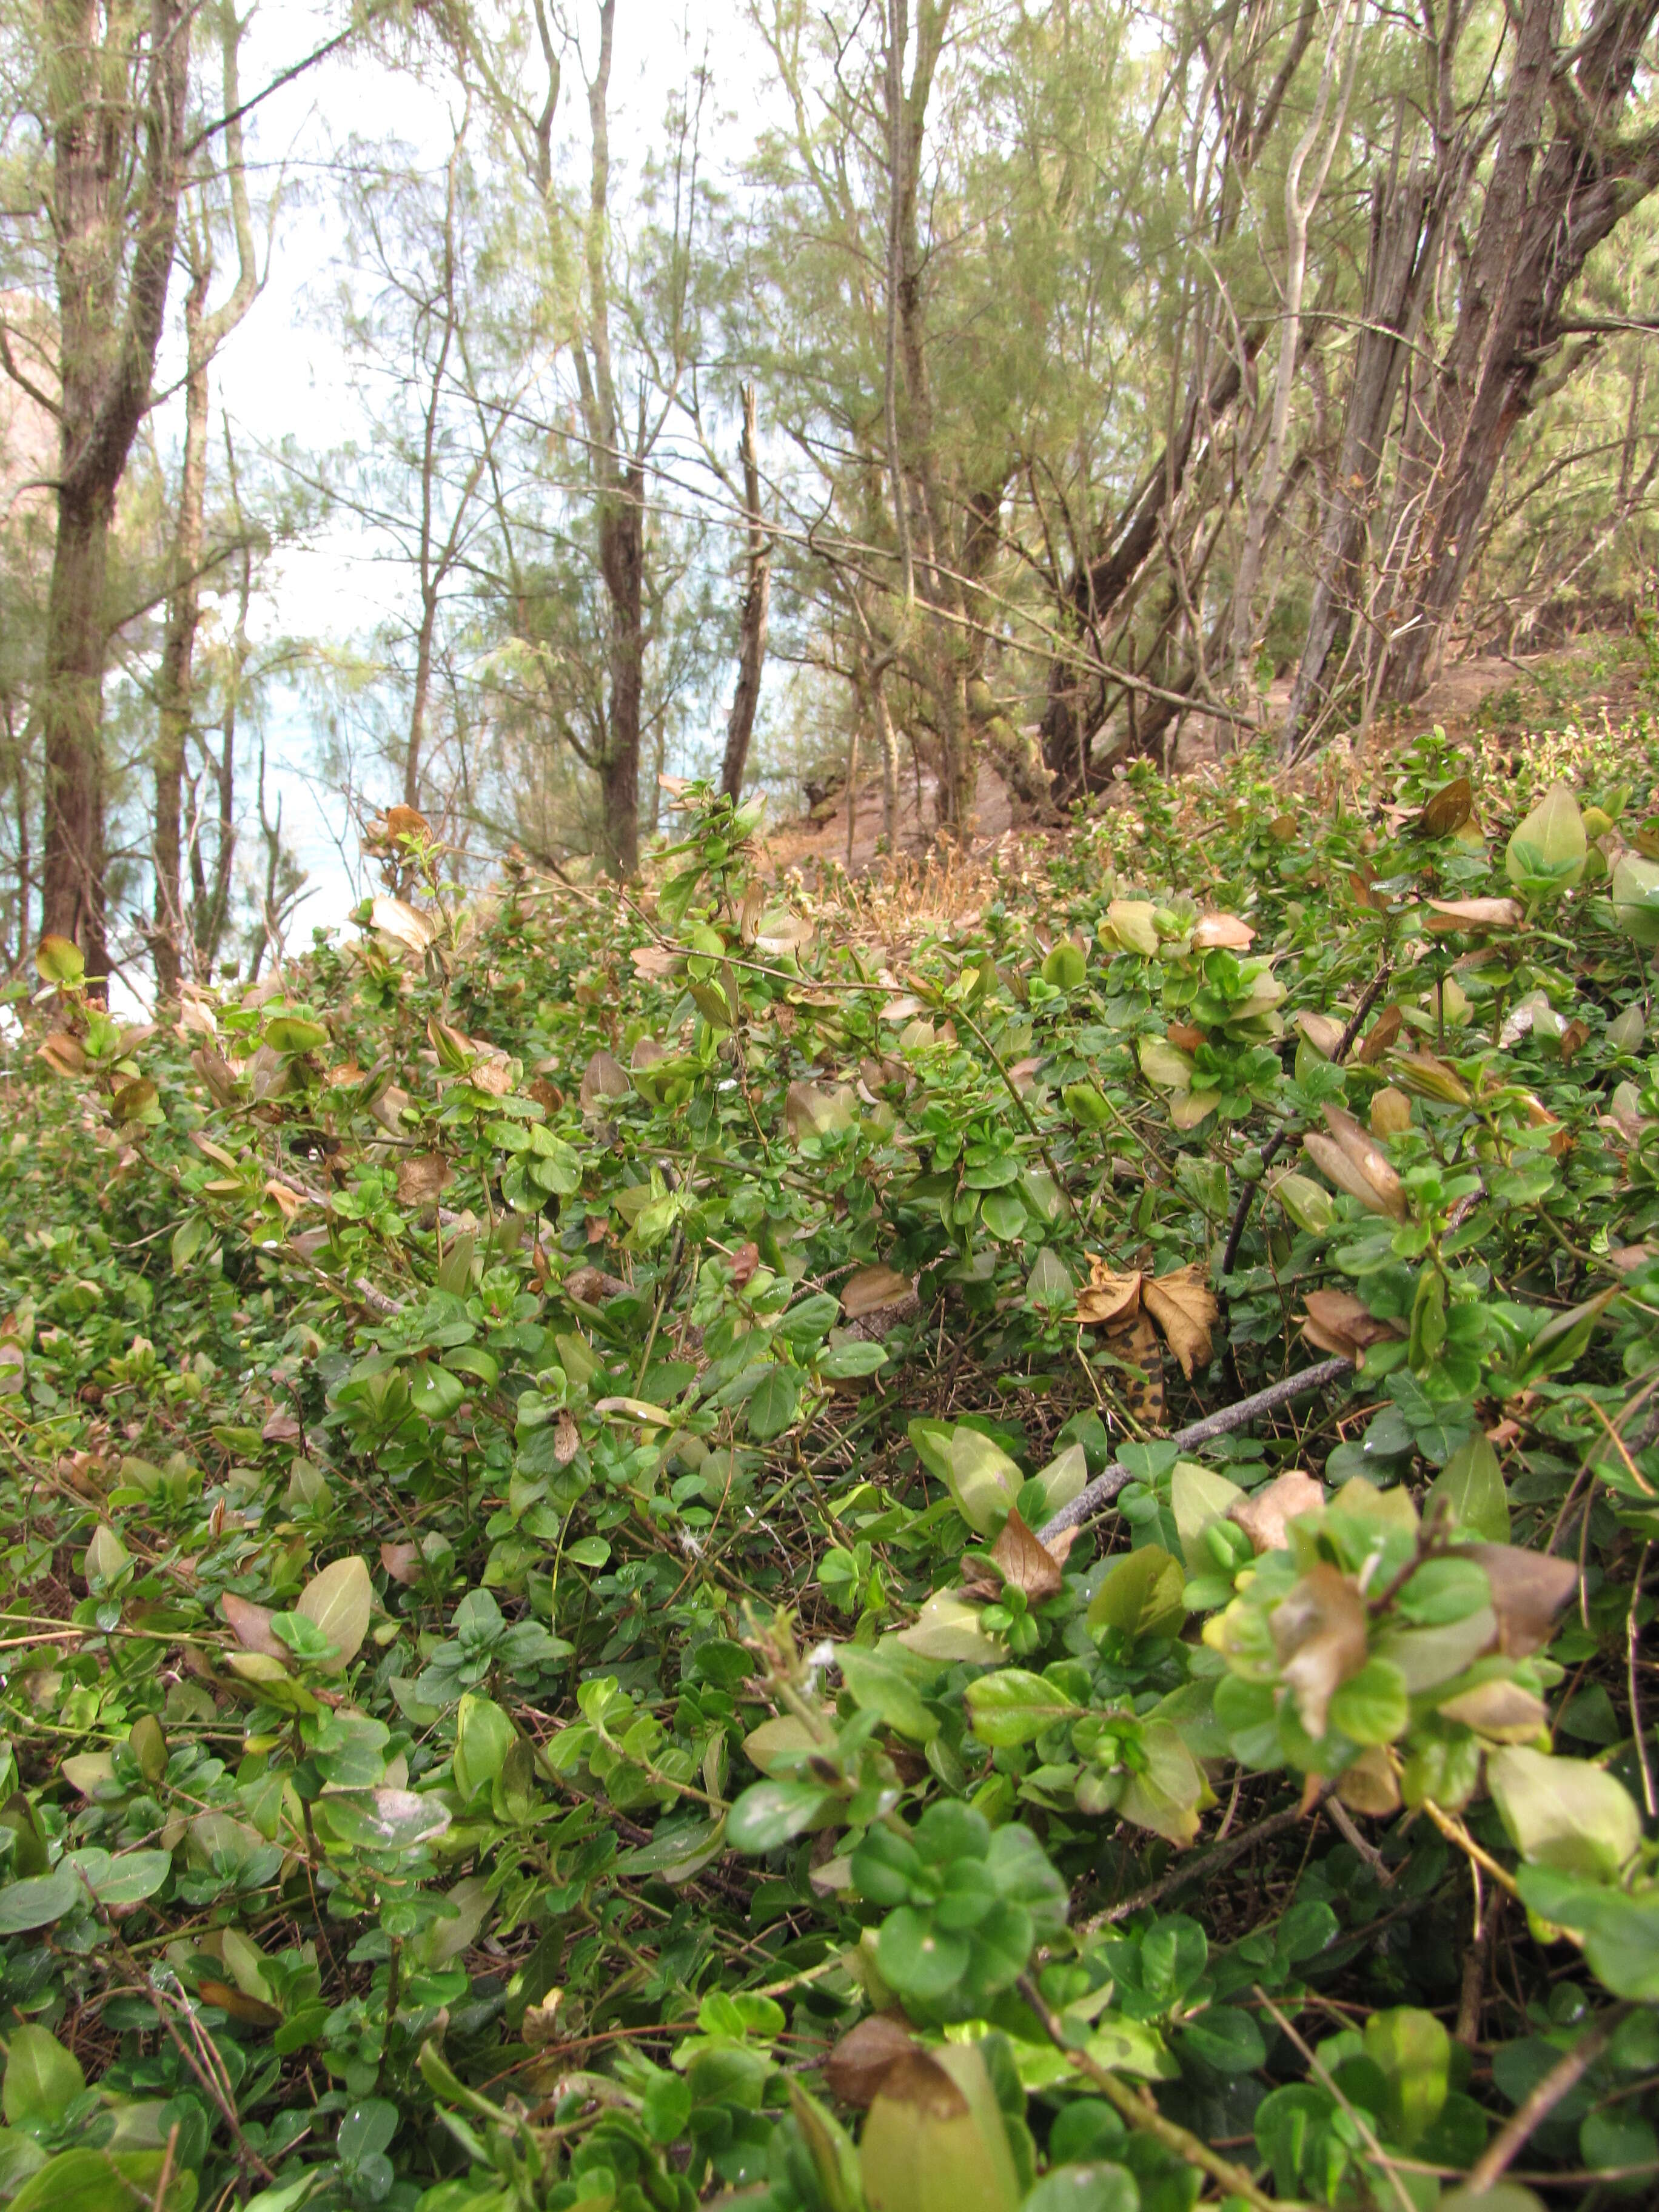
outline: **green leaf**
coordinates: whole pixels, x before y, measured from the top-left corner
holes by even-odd
[[[1090,1605],[1086,1621],[1091,1632],[1114,1626],[1133,1638],[1168,1637],[1176,1633],[1185,1620],[1184,1582],[1181,1564],[1158,1545],[1147,1545],[1119,1556],[1109,1567]]]
[[[574,1564],[583,1568],[599,1569],[607,1564],[611,1555],[611,1547],[605,1538],[594,1534],[580,1539],[567,1547],[564,1556]]]
[[[1047,1729],[1080,1714],[1085,1710],[1043,1676],[1016,1668],[1005,1668],[981,1676],[968,1685],[965,1693],[975,1736],[995,1748],[1002,1748],[1032,1741]]]
[[[59,935],[49,933],[42,937],[36,948],[35,961],[37,971],[44,983],[60,986],[79,984],[85,975],[84,956],[74,941]]]
[[[834,1802],[829,1791],[816,1783],[766,1781],[751,1786],[739,1796],[727,1815],[727,1839],[733,1849],[757,1855],[769,1854],[797,1834],[817,1825],[821,1816]]]
[[[1266,2063],[1265,2040],[1253,2014],[1232,2005],[1214,2005],[1188,2019],[1180,2037],[1180,2047],[1194,2054],[1216,2071],[1228,2074],[1249,2072]]]
[[[1613,1776],[1587,1762],[1554,1757],[1523,1747],[1505,1746],[1489,1753],[1486,1768],[1488,1784],[1511,1840],[1524,1859],[1557,1870],[1609,1882],[1615,1881],[1642,1843],[1640,1814],[1623,1786]]]
[[[959,1513],[970,1528],[981,1535],[994,1537],[1001,1529],[1017,1500],[1024,1479],[1016,1462],[996,1443],[976,1430],[960,1425],[953,1431],[945,1456],[945,1479]]]
[[[464,1801],[470,1802],[489,1789],[501,1771],[518,1735],[509,1717],[496,1703],[485,1697],[468,1694],[462,1697],[459,1705],[453,1766],[456,1784]]]
[[[1406,1731],[1410,1715],[1407,1685],[1399,1668],[1375,1656],[1339,1686],[1329,1699],[1329,1722],[1355,1742],[1363,1745],[1381,1745],[1394,1741]]]
[[[854,1341],[827,1348],[816,1361],[817,1374],[828,1380],[857,1379],[867,1376],[888,1364],[888,1355],[880,1344],[871,1341]]]
[[[0,1937],[21,1933],[52,1924],[86,1900],[86,1892],[71,1867],[61,1865],[50,1874],[15,1882],[0,1890]]]
[[[1052,2169],[1022,2202],[1021,2212],[1139,2212],[1140,2195],[1134,2176],[1126,2168],[1111,2161],[1100,2160],[1064,2165]]]
[[[328,1031],[322,1024],[299,1018],[284,1016],[274,1018],[266,1023],[264,1032],[264,1042],[276,1053],[287,1054],[296,1054],[315,1050],[328,1042]]]
[[[10,2029],[1,2100],[6,2121],[12,2125],[32,2121],[56,2123],[73,2100],[86,2087],[84,2074],[79,2063],[46,2027],[27,2022]]]
[[[1054,946],[1043,961],[1041,973],[1044,981],[1055,988],[1069,992],[1081,986],[1086,976],[1086,958],[1081,949],[1069,939],[1061,938]]]
[[[1176,1462],[1171,1475],[1170,1504],[1188,1573],[1200,1574],[1213,1571],[1216,1562],[1205,1540],[1207,1529],[1227,1518],[1231,1507],[1246,1495],[1238,1485],[1195,1462],[1183,1460]]]
[[[836,1660],[849,1690],[860,1707],[878,1713],[884,1724],[912,1742],[926,1744],[939,1733],[939,1719],[924,1704],[910,1672],[899,1652],[844,1644],[837,1647]]]
[[[1611,895],[1615,920],[1624,933],[1643,948],[1659,947],[1659,862],[1628,850],[1621,854],[1612,874]],[[1641,1042],[1642,1024],[1639,1006],[1633,1009],[1638,1017],[1635,1038],[1626,1048],[1632,1049]]]
[[[949,1995],[963,1978],[972,1953],[968,1934],[939,1928],[929,1913],[906,1905],[891,1912],[883,1924],[877,1942],[877,1959],[884,1978],[902,1996],[933,2002]]]
[[[163,2166],[163,2152],[123,2152],[76,2148],[53,2157],[26,2183],[11,2202],[11,2212],[135,2212],[153,2203]],[[179,2171],[168,2190],[162,2212],[189,2212],[196,2196],[195,2175]]]
[[[1405,2007],[1372,2014],[1364,2026],[1365,2054],[1379,2067],[1388,2085],[1388,2107],[1383,2115],[1389,2139],[1410,2150],[1431,2124],[1444,2105],[1449,2089],[1451,2042],[1446,2028],[1433,2014],[1416,2008]]]
[[[750,1434],[758,1442],[766,1442],[783,1433],[793,1422],[798,1409],[799,1389],[798,1377],[794,1370],[775,1364],[763,1376],[747,1401],[746,1415]]]
[[[305,1586],[293,1609],[313,1622],[328,1638],[335,1656],[323,1663],[323,1672],[342,1673],[362,1646],[368,1632],[373,1605],[373,1591],[368,1566],[362,1559],[352,1555],[333,1562]]]
[[[1560,891],[1574,885],[1583,873],[1588,856],[1588,841],[1583,816],[1572,792],[1563,783],[1553,785],[1513,832],[1506,848],[1505,868],[1510,883],[1529,893]]]

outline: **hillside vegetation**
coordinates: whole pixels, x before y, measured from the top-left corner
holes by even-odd
[[[159,1024],[122,1027],[58,936],[14,994],[0,1185],[3,1772],[0,1774],[0,2194],[15,2212],[183,2212],[249,2200],[263,2212],[672,2212],[712,2201],[769,2212],[1180,2212],[1206,2203],[1389,2208],[1652,2201],[1659,2156],[1659,1854],[1649,1583],[1659,1529],[1659,1062],[1650,1037],[1659,918],[1659,746],[1642,712],[1621,728],[1455,745],[1437,729],[1362,769],[1334,752],[1292,783],[1246,750],[1187,783],[1133,767],[1122,805],[904,894],[871,880],[832,896],[768,879],[755,809],[687,786],[647,887],[587,889],[513,860],[487,893],[465,892],[419,813],[394,807],[374,833],[382,884],[350,934],[251,985],[189,986]]]

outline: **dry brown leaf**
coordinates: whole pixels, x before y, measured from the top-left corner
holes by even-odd
[[[384,1541],[379,1549],[382,1568],[391,1579],[405,1587],[412,1586],[420,1579],[422,1564],[419,1546],[412,1542],[392,1543]]]
[[[493,1097],[506,1097],[513,1089],[512,1065],[504,1054],[488,1054],[476,1060],[467,1072],[466,1079],[474,1088]]]
[[[290,1654],[270,1630],[271,1611],[229,1592],[221,1595],[220,1609],[241,1649],[277,1658],[286,1658]]]
[[[750,1281],[762,1262],[758,1246],[750,1240],[739,1247],[731,1258],[731,1279],[734,1287],[741,1289]]]
[[[430,827],[426,818],[414,807],[399,804],[388,808],[385,819],[386,835],[392,838],[410,836],[431,836]]]
[[[568,1412],[561,1411],[556,1426],[554,1453],[556,1463],[562,1468],[568,1465],[580,1449],[580,1438],[577,1425]]]
[[[1164,1276],[1142,1282],[1142,1302],[1157,1323],[1189,1381],[1196,1368],[1207,1364],[1212,1353],[1212,1331],[1218,1313],[1218,1302],[1200,1264],[1193,1261]]]
[[[291,1411],[279,1407],[268,1417],[261,1431],[262,1440],[267,1443],[283,1444],[299,1443],[302,1432],[300,1422]]]
[[[864,2019],[835,2044],[823,2066],[825,2083],[839,2102],[860,2109],[869,2106],[893,2065],[918,2049],[898,2014],[884,2012]]]
[[[1256,1554],[1288,1547],[1287,1527],[1290,1521],[1303,1514],[1320,1510],[1325,1501],[1322,1486],[1306,1473],[1295,1469],[1284,1472],[1265,1488],[1235,1502],[1228,1515],[1247,1534]]]
[[[1220,948],[1245,951],[1254,940],[1256,931],[1241,918],[1230,913],[1208,912],[1200,915],[1193,928],[1191,944],[1196,951]]]
[[[908,1297],[915,1288],[912,1279],[881,1264],[859,1267],[848,1279],[840,1293],[843,1317],[852,1321]]]
[[[1376,1318],[1354,1294],[1342,1291],[1323,1290],[1307,1292],[1302,1328],[1305,1339],[1316,1347],[1353,1360],[1357,1366],[1362,1366],[1364,1352],[1371,1344],[1407,1333],[1401,1323]]]
[[[1426,902],[1431,913],[1425,926],[1431,933],[1441,934],[1463,930],[1516,927],[1524,917],[1521,904],[1512,898],[1492,896],[1456,901],[1430,900]]]
[[[1582,1018],[1575,1018],[1563,1030],[1559,1048],[1559,1056],[1564,1063],[1569,1062],[1589,1040],[1589,1026]]]
[[[1327,1103],[1324,1109],[1329,1135],[1310,1131],[1303,1139],[1304,1151],[1330,1181],[1371,1211],[1402,1219],[1408,1207],[1401,1178],[1378,1149],[1376,1142],[1352,1115]]]
[[[38,1048],[37,1056],[58,1074],[67,1079],[82,1073],[87,1065],[85,1053],[77,1041],[65,1031],[52,1031]]]
[[[1285,1682],[1292,1692],[1304,1728],[1316,1741],[1325,1735],[1328,1705],[1339,1686],[1366,1662],[1366,1606],[1353,1584],[1329,1563],[1320,1560],[1297,1583],[1272,1613],[1271,1628]]]
[[[583,1266],[569,1272],[563,1279],[564,1291],[573,1299],[581,1304],[596,1304],[603,1300],[623,1295],[630,1288],[625,1281],[595,1267]]]
[[[681,956],[658,946],[643,946],[632,949],[629,957],[638,975],[656,981],[665,980],[676,973],[681,963]]]
[[[1498,1650],[1509,1657],[1524,1657],[1550,1641],[1557,1615],[1572,1596],[1579,1574],[1575,1562],[1516,1546],[1484,1543],[1464,1548],[1486,1571],[1498,1628]]]
[[[1154,1433],[1163,1431],[1167,1420],[1163,1350],[1150,1317],[1138,1307],[1107,1328],[1106,1347],[1126,1368],[1124,1395],[1130,1413],[1142,1427]]]
[[[374,899],[371,910],[371,926],[379,933],[417,955],[422,955],[435,936],[435,926],[430,919],[401,899],[379,896]]]
[[[1058,1595],[1063,1583],[1060,1564],[1024,1522],[1017,1510],[1012,1509],[990,1554],[1006,1583],[1024,1590],[1028,1599],[1036,1603]]]
[[[1204,1032],[1194,1025],[1176,1020],[1170,1020],[1167,1025],[1166,1033],[1169,1042],[1186,1052],[1195,1052],[1206,1042]]]
[[[397,1165],[397,1194],[401,1204],[416,1206],[433,1206],[452,1177],[448,1164],[440,1153],[427,1153],[405,1156]]]
[[[1079,1291],[1074,1318],[1079,1324],[1109,1325],[1132,1316],[1139,1307],[1142,1278],[1138,1271],[1125,1275],[1110,1273],[1103,1259],[1091,1258],[1090,1284]]]

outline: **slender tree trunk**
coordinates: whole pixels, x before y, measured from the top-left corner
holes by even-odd
[[[142,87],[135,99],[126,56],[138,48],[144,10],[97,0],[47,0],[46,33],[54,62],[47,77],[58,313],[59,447],[58,515],[41,684],[44,787],[43,927],[80,943],[91,978],[107,975],[102,808],[102,684],[106,651],[105,580],[115,496],[137,426],[148,405],[174,246],[180,191],[191,11],[185,0],[150,0]]]
[[[199,577],[204,540],[209,406],[209,370],[201,346],[201,327],[210,268],[204,256],[185,300],[187,356],[184,453],[173,545],[174,589],[167,606],[160,678],[154,832],[155,905],[153,944],[158,1004],[177,999],[182,971],[181,811],[185,751],[191,720],[194,689],[193,650],[199,618]]]
[[[1231,637],[1234,693],[1243,694],[1255,641],[1254,602],[1261,570],[1266,524],[1279,493],[1294,383],[1298,361],[1310,225],[1343,130],[1358,54],[1360,17],[1349,26],[1346,0],[1340,0],[1329,31],[1312,117],[1293,152],[1284,187],[1287,240],[1285,307],[1269,428],[1257,485],[1248,503],[1243,538],[1234,587]],[[1316,161],[1311,183],[1304,198],[1302,178],[1323,131],[1345,33],[1349,40],[1335,109],[1322,154]]]
[[[746,586],[740,615],[738,685],[730,717],[720,788],[734,804],[741,795],[759,696],[769,629],[771,540],[763,515],[757,447],[756,392],[752,385],[743,389],[744,427],[742,450],[747,544]]]
[[[112,495],[99,486],[84,496],[61,489],[50,588],[41,710],[46,797],[42,910],[42,933],[70,939],[82,948],[89,976],[103,977],[108,971],[106,927],[101,780],[101,695],[106,647],[104,594]]]
[[[1597,0],[1570,70],[1557,49],[1560,0],[1522,0],[1505,108],[1478,230],[1461,288],[1458,319],[1446,357],[1405,432],[1402,474],[1407,497],[1420,500],[1420,520],[1389,624],[1393,641],[1383,678],[1386,691],[1401,701],[1413,699],[1431,678],[1480,544],[1482,511],[1512,432],[1531,406],[1549,356],[1564,335],[1565,295],[1594,248],[1659,185],[1659,128],[1632,137],[1618,136],[1659,0]],[[1544,145],[1545,118],[1553,110],[1553,133]]]
[[[643,692],[644,632],[644,479],[641,469],[632,465],[622,474],[619,486],[604,495],[599,521],[600,563],[609,605],[609,696],[605,755],[599,765],[606,858],[614,874],[625,880],[637,873],[639,847],[639,783]]]
[[[1333,647],[1352,612],[1356,570],[1401,377],[1437,249],[1444,204],[1432,204],[1427,175],[1417,170],[1374,191],[1367,278],[1338,461],[1322,520],[1320,550],[1305,638],[1280,742],[1285,752],[1293,750],[1320,690]]]

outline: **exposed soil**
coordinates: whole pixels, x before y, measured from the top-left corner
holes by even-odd
[[[1367,751],[1387,751],[1437,723],[1452,734],[1503,738],[1565,726],[1627,721],[1643,703],[1645,657],[1639,641],[1626,634],[1584,637],[1564,647],[1528,654],[1476,653],[1449,667],[1409,709],[1376,722],[1369,736]],[[809,817],[781,824],[767,841],[768,855],[778,874],[796,871],[809,880],[844,871],[857,878],[886,870],[880,776],[866,770],[854,792],[850,854],[847,793],[829,798]],[[974,806],[957,858],[970,864],[1015,834],[1022,839],[1050,834],[1023,819],[994,767],[980,768]],[[897,854],[912,866],[941,852],[936,822],[936,780],[907,761],[902,782]],[[1229,741],[1222,725],[1194,717],[1182,733],[1174,763],[1176,774],[1199,772],[1224,756]],[[1289,681],[1273,686],[1267,702],[1270,723],[1288,704]],[[1110,792],[1096,804],[1113,804]]]

